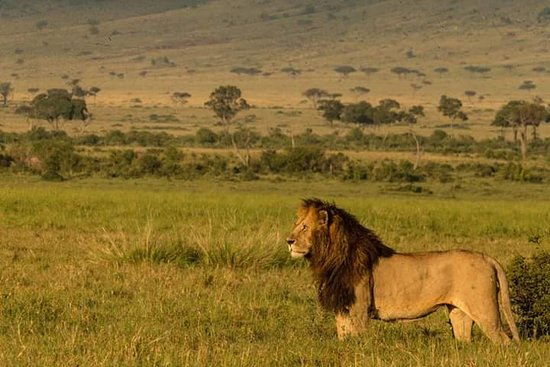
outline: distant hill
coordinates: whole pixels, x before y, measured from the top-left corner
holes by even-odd
[[[512,98],[550,97],[550,20],[540,16],[549,2],[540,0],[513,1],[509,0],[442,0],[339,0],[242,0],[220,1],[180,0],[64,0],[50,1],[0,0],[0,81],[10,81],[16,87],[16,98],[30,98],[29,88],[47,88],[63,86],[68,80],[79,79],[84,87],[99,86],[102,90],[99,101],[117,103],[137,96],[158,103],[169,103],[169,93],[184,89],[192,94],[191,104],[201,104],[214,86],[226,83],[238,84],[255,104],[293,106],[305,103],[301,92],[310,87],[318,87],[343,94],[343,99],[392,97],[413,102],[436,103],[441,93],[463,97],[466,90],[475,91],[474,99],[480,103],[493,104]],[[371,91],[363,97],[349,92],[356,86],[366,87]],[[348,74],[335,72],[337,66],[350,66],[356,70]],[[517,89],[526,80],[533,82],[535,89]]]

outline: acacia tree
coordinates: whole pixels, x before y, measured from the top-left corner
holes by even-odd
[[[97,95],[101,90],[102,89],[96,86],[92,86],[88,91],[88,95],[89,95],[93,96],[94,100],[94,104],[97,96]]]
[[[475,96],[477,94],[476,91],[472,90],[467,90],[463,93],[468,97],[468,99],[471,104],[471,98]]]
[[[441,77],[444,73],[448,73],[449,71],[449,69],[445,67],[438,67],[433,70],[433,71],[439,74],[440,78],[441,78]]]
[[[523,160],[525,160],[527,155],[527,148],[528,136],[527,132],[528,126],[533,126],[534,135],[536,136],[536,129],[548,116],[548,112],[542,104],[515,100],[509,102],[498,110],[491,125],[503,127],[501,128],[511,127],[514,132],[514,140],[517,141],[518,131],[519,133],[520,148]]]
[[[339,100],[335,99],[330,99],[326,100],[320,100],[318,109],[324,112],[323,113],[322,116],[328,121],[330,126],[333,126],[333,121],[340,120],[340,118],[344,108],[344,105]]]
[[[289,67],[285,67],[279,70],[284,73],[285,73],[293,78],[296,78],[303,72],[299,69],[294,68],[290,66]]]
[[[88,110],[84,99],[76,98],[68,91],[64,89],[49,89],[46,93],[42,93],[36,96],[31,102],[30,106],[21,106],[15,112],[25,115],[29,121],[29,128],[32,129],[32,120],[45,120],[51,125],[53,129],[58,130],[60,126],[59,119],[68,120],[76,120],[82,122],[82,131],[90,123],[91,115]]]
[[[325,90],[323,90],[319,88],[310,88],[305,91],[301,94],[304,96],[312,103],[312,107],[317,110],[318,108],[318,103],[321,99],[329,97],[331,95]]]
[[[390,124],[395,122],[399,120],[399,112],[397,111],[400,107],[400,103],[393,99],[387,99],[379,100],[379,105],[373,108],[373,119],[375,124],[378,125]]]
[[[376,73],[381,69],[374,67],[363,67],[359,70],[366,74],[367,77],[371,76],[371,75]]]
[[[210,95],[209,99],[204,105],[211,108],[220,120],[224,127],[225,134],[230,137],[235,153],[241,162],[245,167],[249,167],[250,162],[249,145],[246,146],[246,155],[242,155],[236,141],[234,135],[229,133],[229,126],[236,115],[241,111],[249,108],[247,101],[241,97],[242,93],[238,87],[230,85],[220,86],[213,91]]]
[[[356,95],[355,96],[356,101],[361,96],[366,94],[370,92],[370,89],[361,86],[357,86],[355,87],[350,89],[350,93],[351,92]]]
[[[187,104],[188,100],[191,96],[191,94],[186,92],[175,92],[171,95],[171,99],[175,104],[184,106],[183,105]]]
[[[405,67],[398,66],[393,68],[390,71],[398,76],[399,80],[400,79],[404,76],[406,79],[406,77],[411,71],[411,70]]]
[[[467,114],[461,110],[462,106],[461,100],[456,98],[448,97],[446,95],[442,95],[440,99],[438,107],[438,111],[451,120],[451,129],[454,129],[454,120],[467,121],[468,119]]]
[[[357,71],[353,66],[347,65],[341,65],[334,68],[334,71],[340,74],[342,78],[346,78],[350,75],[349,74],[353,73]]]
[[[0,85],[0,95],[2,96],[3,100],[3,105],[4,107],[7,106],[8,100],[8,98],[11,94],[13,90],[13,87],[12,87],[10,82],[1,82]]]

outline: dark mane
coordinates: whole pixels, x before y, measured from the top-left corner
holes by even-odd
[[[336,312],[346,312],[356,299],[354,287],[364,278],[372,274],[373,267],[378,261],[380,257],[388,257],[395,253],[393,249],[383,244],[376,234],[361,224],[354,216],[330,203],[316,198],[302,200],[302,208],[309,210],[327,211],[328,226],[315,229],[312,234],[313,238],[312,252],[308,259],[311,265],[315,279],[318,285],[318,298],[323,308]]]

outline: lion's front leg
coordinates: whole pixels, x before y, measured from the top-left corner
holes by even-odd
[[[349,309],[343,311],[336,314],[337,335],[340,340],[344,339],[347,336],[355,336],[361,333],[368,325],[372,303],[372,289],[369,276],[365,276],[361,282],[355,287],[355,293],[356,299]]]
[[[360,334],[367,326],[368,322],[368,314],[366,308],[358,307],[352,307],[350,311],[346,311],[342,312],[336,314],[336,323],[337,333],[338,339],[342,340],[349,336],[356,336]]]
[[[351,318],[348,314],[340,313],[336,313],[336,321],[337,335],[339,340],[343,340],[346,336],[351,335],[356,335],[356,331],[352,324]]]

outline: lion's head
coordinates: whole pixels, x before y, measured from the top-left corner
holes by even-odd
[[[328,214],[325,210],[321,210],[313,205],[306,205],[306,200],[304,200],[303,204],[298,211],[297,220],[291,233],[287,239],[287,242],[291,256],[297,258],[303,257],[310,258],[313,250],[313,245],[319,242],[317,237],[327,230],[327,224]]]
[[[363,277],[372,271],[372,267],[381,256],[390,256],[394,251],[386,246],[382,242],[373,232],[361,225],[355,217],[332,204],[318,199],[304,199],[298,210],[298,218],[292,231],[286,240],[292,257],[304,257],[309,261],[318,285],[318,295],[322,306],[329,310],[338,312],[347,309],[355,300],[354,288]]]

